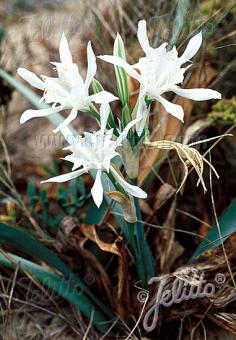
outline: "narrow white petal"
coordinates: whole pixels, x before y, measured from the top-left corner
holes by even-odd
[[[63,31],[63,33],[60,42],[59,49],[59,53],[61,62],[65,64],[72,64],[73,62],[69,47],[68,42],[64,33]]]
[[[107,103],[109,103],[115,100],[118,100],[119,98],[114,96],[114,95],[106,91],[101,91],[101,92],[91,95],[88,98],[89,100],[94,102],[98,104]]]
[[[150,51],[154,50],[150,47],[150,46],[148,38],[147,33],[146,21],[144,20],[140,20],[138,24],[138,28],[137,35],[139,42],[142,48],[146,55],[148,55]]]
[[[121,145],[122,141],[126,138],[128,133],[130,129],[141,121],[142,117],[139,117],[129,122],[119,136],[116,141],[116,145],[119,146]]]
[[[77,116],[77,109],[73,108],[67,118],[54,130],[53,130],[55,133],[59,131],[63,131],[63,128],[71,123]]]
[[[62,175],[50,178],[50,179],[43,181],[40,183],[44,183],[53,182],[60,183],[68,181],[78,177],[83,174],[88,172],[86,171],[88,170],[82,169],[75,171]]]
[[[128,64],[125,60],[117,56],[111,56],[106,55],[102,56],[99,56],[97,57],[107,62],[114,64],[114,65],[122,67],[130,76],[140,81],[140,75],[134,70],[132,66]]]
[[[101,103],[100,112],[100,116],[101,130],[103,134],[104,134],[104,133],[106,129],[107,121],[109,116],[110,108],[109,104],[105,103],[103,103],[102,105]]]
[[[136,126],[136,130],[138,135],[140,136],[142,133],[146,123],[149,112],[149,109],[148,109],[144,99],[144,96],[142,95],[140,95],[138,99],[138,103],[137,108],[136,118],[139,119],[139,120]]]
[[[125,180],[111,165],[110,169],[112,173],[121,186],[123,187],[125,191],[133,196],[140,198],[145,198],[147,197],[147,193],[142,190],[142,189],[137,186],[132,185],[125,181]]]
[[[173,89],[171,91],[175,92],[176,94],[188,99],[199,101],[202,101],[212,99],[221,99],[221,94],[218,92],[214,90],[202,88],[190,89],[182,89],[178,87],[173,87]]]
[[[98,208],[99,208],[103,200],[103,188],[101,180],[101,176],[102,172],[103,171],[99,170],[97,172],[95,181],[93,186],[91,190],[91,193],[95,203]]]
[[[24,68],[18,68],[17,73],[32,86],[41,90],[43,90],[44,86],[44,82],[34,73]]]
[[[190,39],[190,40],[182,56],[180,57],[182,58],[190,60],[197,52],[199,49],[202,43],[202,33],[200,30],[200,32]]]
[[[163,105],[166,111],[178,119],[183,122],[184,114],[184,112],[182,106],[172,103],[160,96],[159,95],[156,99]]]
[[[87,47],[87,74],[86,78],[85,83],[86,88],[88,89],[95,75],[97,70],[96,59],[96,58],[91,45],[91,43],[89,40]]]
[[[60,80],[65,81],[68,83],[69,82],[74,86],[84,87],[84,82],[82,77],[79,72],[78,67],[76,64],[65,64],[57,62],[51,62],[52,65],[56,66],[56,67]]]
[[[37,110],[27,110],[21,115],[20,122],[22,124],[26,122],[27,121],[32,118],[43,117],[47,116],[47,115],[55,113],[60,111],[60,110],[59,106],[58,108],[52,108]]]

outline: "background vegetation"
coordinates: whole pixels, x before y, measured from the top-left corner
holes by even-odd
[[[22,85],[16,74],[16,68],[23,66],[41,74],[51,74],[49,61],[58,60],[58,44],[62,31],[67,34],[76,63],[82,68],[86,67],[86,43],[91,40],[96,55],[112,53],[114,39],[117,31],[123,36],[127,50],[128,61],[133,62],[142,54],[136,38],[136,30],[138,19],[147,19],[150,30],[150,38],[154,46],[166,41],[176,45],[181,54],[190,36],[203,29],[204,43],[187,77],[185,87],[199,86],[213,88],[221,92],[223,99],[217,102],[194,103],[186,99],[172,98],[183,105],[186,114],[184,126],[164,113],[158,105],[153,107],[151,123],[155,128],[152,138],[157,139],[170,137],[178,141],[203,139],[231,131],[235,132],[236,117],[235,80],[236,75],[235,36],[236,5],[234,1],[165,1],[157,0],[55,1],[13,0],[0,2],[0,54],[0,103],[1,107],[0,128],[0,296],[1,305],[0,332],[3,339],[108,339],[107,333],[111,325],[118,339],[129,338],[146,339],[234,339],[236,334],[235,246],[236,214],[236,163],[235,159],[236,151],[235,137],[223,139],[217,145],[203,144],[200,150],[203,154],[211,146],[211,160],[220,175],[220,180],[212,178],[208,170],[204,174],[208,189],[205,196],[200,188],[196,188],[197,177],[192,171],[181,193],[175,196],[176,188],[181,181],[181,170],[175,153],[166,154],[153,150],[144,152],[141,160],[139,182],[149,194],[148,200],[140,202],[142,213],[140,220],[153,254],[157,276],[169,274],[170,285],[176,276],[190,281],[203,272],[209,282],[214,282],[217,273],[225,274],[226,284],[217,286],[217,296],[213,299],[199,299],[161,309],[158,327],[151,333],[146,334],[142,327],[142,312],[155,301],[155,287],[150,287],[149,300],[147,304],[140,285],[134,263],[123,236],[119,216],[115,216],[110,205],[105,202],[99,210],[95,208],[90,193],[92,181],[89,175],[64,185],[40,185],[40,180],[67,171],[66,164],[60,160],[63,141],[60,137],[50,134],[52,123],[45,120],[33,120],[20,127],[19,118],[24,109],[38,103],[37,94]],[[100,72],[97,77],[107,89],[113,92],[114,74],[112,67],[100,62]],[[86,129],[92,131],[96,126],[95,122],[82,113],[78,118],[76,127],[80,132]],[[137,84],[130,78],[129,85],[133,102],[137,93]],[[99,322],[112,318],[117,319],[113,325]]]

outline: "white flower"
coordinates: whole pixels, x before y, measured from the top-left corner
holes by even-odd
[[[136,186],[131,185],[125,181],[121,174],[118,173],[111,163],[111,160],[119,154],[116,149],[122,145],[122,142],[126,137],[130,128],[136,124],[138,120],[131,121],[126,127],[116,140],[112,140],[113,132],[112,128],[106,132],[107,121],[110,109],[108,104],[101,104],[100,115],[101,129],[94,133],[85,132],[83,137],[80,136],[74,139],[73,143],[65,148],[73,153],[65,157],[65,159],[73,163],[72,172],[49,179],[43,182],[64,182],[70,180],[88,172],[90,170],[96,170],[97,172],[95,182],[91,190],[92,195],[95,203],[98,207],[101,205],[103,198],[103,188],[101,178],[102,172],[111,173],[119,184],[127,193],[140,198],[146,198],[147,194],[143,190]]]
[[[28,110],[23,113],[19,122],[23,123],[34,117],[41,117],[67,109],[71,109],[70,113],[63,123],[59,125],[55,131],[61,130],[66,125],[76,118],[78,111],[89,111],[89,108],[92,102],[99,103],[108,103],[117,99],[119,99],[107,91],[102,91],[96,94],[89,95],[89,87],[97,71],[96,59],[90,41],[87,46],[87,58],[88,66],[86,78],[84,82],[79,72],[78,67],[75,63],[74,65],[67,40],[63,32],[59,48],[60,62],[54,62],[52,63],[56,68],[58,74],[58,78],[42,76],[42,80],[33,73],[23,68],[18,68],[18,74],[29,83],[33,86],[44,91],[42,99],[46,104],[52,104],[52,107],[48,109],[34,110]]]
[[[218,92],[210,89],[199,88],[191,89],[181,89],[177,84],[183,83],[185,70],[186,71],[191,65],[181,68],[181,66],[187,62],[196,54],[202,43],[202,33],[200,32],[193,37],[189,42],[182,56],[178,57],[178,53],[175,46],[169,51],[166,50],[167,43],[164,43],[157,48],[154,48],[150,46],[147,34],[146,21],[144,20],[140,20],[138,26],[137,36],[141,46],[145,54],[145,57],[140,58],[137,64],[133,65],[129,65],[124,59],[116,56],[99,56],[99,58],[105,61],[124,68],[129,75],[140,82],[140,95],[138,100],[138,104],[136,108],[136,117],[143,116],[143,121],[140,122],[136,128],[138,133],[141,134],[145,124],[148,113],[147,106],[145,109],[145,99],[158,101],[165,107],[166,111],[182,121],[183,121],[184,114],[182,106],[172,103],[165,99],[162,95],[167,92],[171,91],[183,97],[190,99],[199,101],[211,99],[220,99],[222,95]],[[138,73],[135,69],[138,69]]]

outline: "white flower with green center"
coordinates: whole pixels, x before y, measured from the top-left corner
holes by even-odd
[[[185,98],[200,101],[211,99],[220,99],[222,95],[218,92],[210,89],[199,88],[189,89],[181,89],[177,84],[183,83],[185,71],[192,65],[182,67],[182,65],[187,63],[196,54],[200,47],[202,42],[202,34],[201,32],[195,35],[189,42],[182,56],[178,57],[178,53],[175,46],[168,52],[166,48],[168,44],[164,43],[156,49],[150,46],[147,34],[146,21],[144,20],[140,20],[138,26],[138,30],[137,34],[139,42],[145,54],[145,57],[140,58],[137,64],[133,65],[128,64],[124,59],[116,56],[99,56],[99,58],[105,61],[124,68],[129,75],[139,81],[140,85],[140,92],[138,101],[136,117],[140,116],[143,118],[138,124],[136,128],[139,135],[141,134],[146,122],[149,111],[145,103],[145,99],[151,100],[156,100],[162,104],[168,113],[183,121],[184,113],[182,106],[172,103],[164,98],[162,95],[167,92],[173,92]]]
[[[130,128],[137,123],[137,119],[128,123],[125,129],[120,134],[116,140],[112,140],[113,133],[113,129],[106,131],[107,120],[109,115],[110,109],[108,104],[101,104],[100,115],[101,129],[94,133],[85,132],[83,137],[80,136],[74,139],[73,143],[64,149],[71,151],[73,153],[65,157],[64,159],[73,163],[72,172],[51,178],[43,182],[59,182],[59,183],[68,181],[86,173],[90,170],[97,170],[96,179],[91,191],[95,204],[99,207],[103,200],[103,187],[101,179],[102,172],[112,173],[111,174],[119,184],[127,193],[140,198],[146,198],[147,194],[140,188],[127,183],[121,174],[120,175],[113,166],[111,162],[113,158],[120,154],[115,150],[122,145],[122,142],[126,137]]]
[[[99,104],[104,103],[108,103],[117,99],[119,99],[107,91],[102,91],[96,94],[89,95],[89,88],[97,70],[96,59],[90,41],[87,46],[87,61],[88,63],[87,74],[85,82],[79,72],[77,65],[73,62],[68,43],[63,32],[59,48],[60,62],[54,62],[52,63],[56,68],[58,74],[58,78],[42,76],[42,80],[32,72],[22,68],[18,68],[18,74],[30,84],[44,92],[42,99],[46,104],[52,104],[52,108],[37,110],[28,110],[23,113],[19,122],[23,123],[34,117],[41,117],[64,110],[71,109],[70,113],[63,123],[59,125],[55,131],[61,130],[66,125],[76,118],[78,111],[82,111],[86,112],[90,110],[91,103],[94,102]]]

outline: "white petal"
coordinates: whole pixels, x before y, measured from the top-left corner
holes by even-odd
[[[110,169],[112,173],[119,183],[124,189],[125,191],[133,196],[140,198],[145,198],[147,197],[147,193],[142,190],[142,189],[137,186],[132,185],[125,181],[125,180],[111,165]]]
[[[61,62],[65,64],[69,64],[73,63],[73,62],[69,47],[68,42],[64,33],[63,32],[60,42],[59,49],[59,53]]]
[[[190,40],[182,56],[180,57],[182,58],[190,60],[197,52],[199,49],[202,43],[202,33],[200,30],[200,32],[190,39]]]
[[[22,124],[29,120],[29,119],[39,117],[43,117],[60,111],[60,110],[59,106],[58,108],[52,108],[37,110],[27,110],[21,115],[20,122]]]
[[[172,103],[160,96],[156,98],[164,107],[166,111],[175,117],[183,122],[184,114],[184,112],[182,106]]]
[[[42,90],[44,89],[44,83],[37,75],[30,71],[24,68],[18,68],[17,73],[25,80],[31,85],[34,87],[39,89]]]
[[[50,179],[43,181],[40,183],[44,183],[53,182],[60,183],[68,181],[78,177],[83,174],[88,172],[84,169],[81,169],[79,170],[62,175],[50,178]]]
[[[173,88],[171,91],[175,92],[176,94],[182,96],[182,97],[198,101],[202,101],[212,99],[221,99],[221,94],[218,92],[214,90],[202,88],[190,89],[182,89],[178,87],[173,87]]]
[[[119,98],[114,96],[114,95],[106,91],[101,91],[101,92],[91,95],[88,98],[89,100],[94,102],[98,104],[107,103],[109,103],[115,100],[118,100]]]
[[[125,60],[117,56],[111,56],[105,55],[103,56],[99,56],[97,57],[107,62],[114,64],[114,65],[122,67],[130,76],[140,81],[140,75],[134,70],[132,66],[128,64]]]
[[[138,28],[137,35],[139,42],[142,48],[146,55],[147,55],[154,49],[150,47],[150,46],[148,38],[147,33],[146,21],[144,20],[140,20],[138,24]]]
[[[138,99],[138,104],[137,109],[136,118],[139,119],[139,120],[136,126],[136,130],[138,135],[140,136],[142,133],[146,123],[149,112],[150,109],[148,109],[144,99],[144,96],[140,95],[140,96]]]
[[[87,74],[86,78],[85,83],[86,88],[88,89],[95,75],[97,70],[96,59],[96,58],[91,45],[91,44],[90,40],[87,46],[87,64],[88,62],[87,70]]]
[[[103,200],[103,188],[101,180],[101,176],[102,172],[103,171],[99,170],[97,172],[95,181],[93,186],[91,190],[91,193],[95,203],[98,208],[99,208]]]
[[[102,105],[101,103],[100,112],[100,119],[101,127],[101,131],[104,135],[104,131],[105,133],[108,117],[109,117],[110,107],[107,103],[103,103]]]
[[[84,82],[79,72],[78,67],[76,64],[66,64],[55,62],[51,62],[52,65],[56,66],[56,67],[60,80],[65,81],[68,83],[69,82],[74,86],[84,87]]]
[[[141,121],[142,117],[139,117],[129,122],[119,136],[116,141],[116,145],[119,146],[121,145],[122,141],[126,138],[128,133],[130,129]]]
[[[70,124],[77,116],[77,109],[73,108],[67,118],[54,130],[52,131],[55,132],[62,131],[64,127]]]

